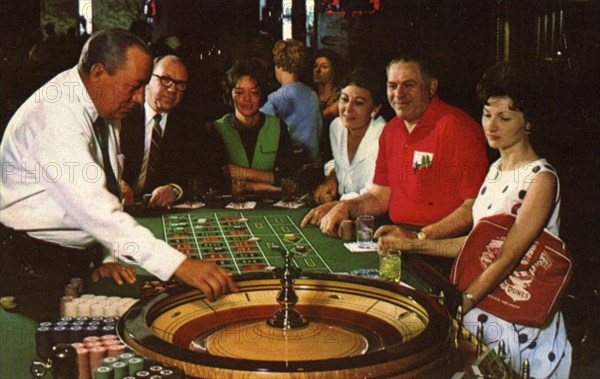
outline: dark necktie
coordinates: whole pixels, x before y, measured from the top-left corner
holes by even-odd
[[[117,182],[110,160],[108,148],[109,127],[105,124],[102,118],[98,117],[98,119],[94,122],[93,127],[100,144],[107,187],[108,191],[120,198],[120,187]]]
[[[152,133],[150,150],[149,154],[148,165],[146,173],[145,192],[150,192],[154,189],[154,185],[153,181],[156,179],[156,175],[161,157],[160,143],[162,136],[162,130],[160,126],[160,122],[162,118],[161,114],[157,113],[153,119],[153,126]]]

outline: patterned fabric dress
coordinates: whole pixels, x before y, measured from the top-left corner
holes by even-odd
[[[527,359],[530,367],[530,376],[537,378],[568,378],[570,369],[572,348],[568,340],[563,317],[560,311],[555,312],[542,328],[520,325],[495,316],[476,307],[464,316],[464,325],[474,334],[479,321],[483,323],[484,343],[490,348],[496,349],[500,340],[504,341],[510,359],[510,363],[517,373],[521,372],[522,363]],[[550,172],[556,176],[556,170],[544,159],[540,159],[513,170],[500,170],[498,160],[491,167],[473,206],[473,220],[476,224],[481,218],[501,213],[516,214],[526,195],[529,186],[540,172]],[[545,229],[558,237],[560,201],[560,187],[558,184],[554,210]]]

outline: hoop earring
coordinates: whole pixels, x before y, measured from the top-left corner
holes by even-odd
[[[532,127],[530,123],[527,123],[525,127],[524,132],[528,135],[530,135],[532,132],[533,127]]]

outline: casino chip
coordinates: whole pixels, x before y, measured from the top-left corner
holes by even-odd
[[[289,234],[284,234],[284,239],[290,241],[295,241],[297,240],[297,236],[296,235],[292,233],[287,233]]]
[[[297,253],[301,254],[302,255],[308,254],[310,251],[311,250],[304,245],[299,244],[292,249]]]

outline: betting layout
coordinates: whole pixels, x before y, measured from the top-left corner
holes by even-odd
[[[287,215],[246,215],[238,212],[222,213],[193,213],[169,215],[162,215],[165,238],[167,243],[179,251],[190,257],[214,262],[235,273],[262,271],[283,265],[281,250],[285,249],[294,253],[294,263],[305,272],[333,272],[296,224]]]

